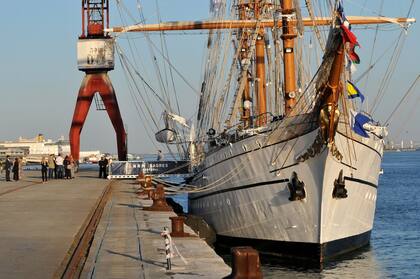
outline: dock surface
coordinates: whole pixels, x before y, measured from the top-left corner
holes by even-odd
[[[70,257],[92,219],[100,204],[104,204],[103,211],[97,222],[97,227],[79,278],[222,278],[230,274],[231,268],[201,239],[196,236],[183,238],[173,238],[177,251],[172,261],[172,270],[166,270],[164,240],[160,234],[164,227],[171,227],[169,217],[176,216],[174,212],[157,212],[143,211],[142,208],[152,205],[152,201],[139,199],[136,194],[137,186],[133,181],[110,181],[96,178],[97,172],[82,172],[73,180],[53,180],[41,184],[38,171],[25,172],[25,178],[17,182],[0,181],[0,258],[0,278],[59,278],[68,264]],[[184,226],[185,231],[194,234],[190,227]],[[109,195],[104,193],[109,190]]]
[[[1,278],[52,278],[62,262],[91,211],[95,205],[109,181],[94,178],[96,173],[81,173],[78,178],[69,180],[52,180],[43,184],[39,177],[40,171],[28,171],[22,180],[15,182],[0,181],[0,269]]]
[[[111,197],[105,209],[98,227],[81,278],[186,278],[222,278],[230,274],[231,268],[201,239],[196,236],[183,238],[173,238],[174,243],[181,257],[176,252],[172,262],[172,268],[169,272],[165,270],[166,265],[164,245],[164,240],[160,234],[164,227],[172,227],[169,218],[177,215],[172,212],[159,212],[143,211],[142,208],[150,206],[152,201],[139,199],[136,195],[137,185],[130,181],[117,181],[112,187]],[[184,231],[196,235],[189,227],[184,226]]]

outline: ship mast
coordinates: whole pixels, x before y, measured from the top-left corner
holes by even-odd
[[[295,28],[297,22],[294,16],[295,10],[292,0],[281,0],[282,21],[261,18],[266,5],[271,5],[269,1],[261,0],[239,0],[239,20],[182,21],[166,22],[155,24],[143,24],[121,27],[106,28],[105,32],[121,33],[132,32],[174,31],[187,30],[242,29],[240,46],[242,60],[248,59],[249,47],[249,29],[258,27],[255,48],[256,84],[254,92],[255,104],[253,116],[257,116],[256,126],[264,126],[267,121],[266,117],[267,109],[265,71],[265,53],[264,28],[282,28],[282,35],[284,59],[284,84],[285,116],[292,116],[297,114],[296,105],[296,82],[294,48],[294,42],[296,37]],[[347,16],[348,21],[353,25],[380,24],[396,24],[402,26],[408,26],[416,21],[414,18],[394,18],[378,16],[373,17],[359,16]],[[326,90],[329,97],[327,103],[334,104],[330,109],[334,110],[337,104],[338,92],[337,85],[341,71],[343,56],[341,49],[339,49]],[[251,91],[248,77],[246,77],[245,87],[239,97],[243,105],[239,106],[242,110],[241,119],[244,123],[245,128],[249,128],[251,124]],[[330,26],[335,19],[330,17],[317,17],[315,18],[302,18],[302,26]],[[254,19],[249,19],[249,14],[253,8]],[[328,130],[333,130],[332,121]],[[331,120],[335,119],[332,115]]]
[[[256,126],[261,126],[265,125],[267,121],[266,116],[267,109],[266,100],[266,90],[265,67],[265,54],[264,31],[263,27],[255,31],[258,32],[255,49],[256,71],[256,88],[257,114],[256,112],[257,118]],[[260,0],[255,0],[254,7],[254,15],[257,22],[261,16],[261,11],[263,8],[264,3]]]
[[[281,5],[283,18],[282,19],[283,32],[280,38],[283,40],[284,66],[284,92],[285,108],[284,110],[286,115],[297,114],[293,109],[296,103],[296,84],[295,69],[294,46],[294,40],[297,36],[294,32],[294,23],[290,19],[294,12],[293,4],[293,0],[282,0]]]
[[[242,119],[244,123],[244,128],[246,129],[250,127],[251,123],[250,124],[251,110],[251,98],[250,93],[249,80],[248,75],[246,78],[242,101]],[[249,35],[247,30],[242,29],[241,36],[241,46],[240,52],[241,50],[241,61],[245,61],[248,57],[248,53],[249,49],[248,42]],[[247,19],[247,9],[249,8],[249,4],[244,2],[247,0],[241,0],[239,4],[239,17],[241,21]]]

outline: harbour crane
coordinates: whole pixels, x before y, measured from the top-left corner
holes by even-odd
[[[69,134],[71,153],[75,160],[79,160],[80,146],[80,135],[92,102],[96,93],[98,93],[97,100],[102,101],[104,109],[108,114],[114,128],[116,134],[118,153],[118,159],[124,162],[127,158],[127,137],[117,100],[114,88],[107,72],[114,69],[114,39],[109,36],[103,29],[109,28],[109,0],[82,0],[82,33],[77,43],[77,48],[78,70],[85,72],[85,76],[80,87]]]

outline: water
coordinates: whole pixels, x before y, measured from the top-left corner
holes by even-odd
[[[371,245],[345,257],[328,263],[322,270],[303,267],[298,265],[292,266],[288,263],[262,258],[264,278],[369,278],[420,278],[420,171],[420,152],[389,152],[384,154],[383,167],[384,173],[380,178],[374,228],[372,232]],[[186,209],[187,195],[176,197],[177,202],[181,203]]]

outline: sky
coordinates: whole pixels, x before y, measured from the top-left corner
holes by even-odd
[[[56,139],[64,135],[67,139],[77,95],[84,73],[77,70],[76,45],[78,37],[81,33],[81,1],[70,1],[44,0],[42,1],[3,1],[0,10],[1,41],[0,46],[0,95],[0,140],[13,140],[21,136],[30,138],[42,132],[47,138]],[[382,104],[374,116],[380,120],[386,119],[408,87],[420,72],[419,60],[420,28],[418,23],[409,29],[402,54]],[[116,68],[110,74],[117,96],[123,119],[128,131],[128,147],[130,153],[155,153],[156,148],[147,135],[134,106],[120,65],[116,57]],[[199,89],[201,84],[203,52],[206,40],[206,35],[170,35],[167,40],[172,62],[195,88]],[[81,150],[100,150],[104,152],[116,153],[116,142],[113,129],[106,113],[102,111],[96,111],[93,104],[81,135]],[[412,107],[420,93],[419,84],[413,94],[390,124],[390,138],[398,141],[402,139],[420,141],[420,110]],[[178,20],[195,20],[208,18],[209,0],[158,0],[160,17],[165,21]],[[196,94],[178,78],[176,82],[182,104],[181,112],[187,116],[194,114],[198,98]],[[362,60],[359,71],[361,73],[368,62],[371,51],[369,47],[375,30],[356,30],[361,46],[359,53]],[[383,16],[405,16],[411,0],[384,0]],[[367,96],[374,96],[386,64],[378,69],[378,74],[372,74],[368,86],[361,84]],[[390,38],[395,38],[399,31],[387,31],[379,34],[377,43],[378,53],[392,42]],[[143,4],[147,22],[155,22],[158,14],[155,5],[155,1],[139,1]],[[366,0],[349,0],[344,2],[347,15],[360,14],[361,8]],[[111,0],[111,26],[122,25],[118,14],[115,0]],[[364,10],[363,15],[371,15],[378,10],[381,1],[367,1],[369,10]],[[136,0],[123,0],[127,7],[135,14]],[[416,2],[411,16],[415,17],[419,15],[419,6]],[[413,116],[408,120],[404,114],[408,112],[415,109]],[[151,70],[144,74],[150,76],[155,73]],[[138,50],[147,52],[145,47]]]

